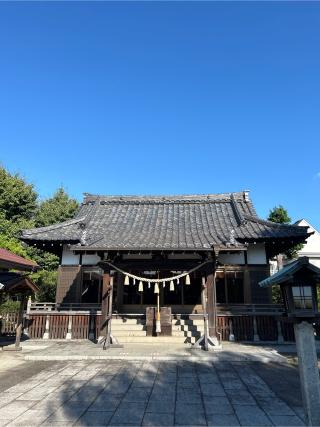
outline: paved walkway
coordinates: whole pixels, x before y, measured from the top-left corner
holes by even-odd
[[[56,362],[47,366],[39,372],[0,393],[0,425],[21,426],[51,425],[106,426],[174,426],[240,426],[303,426],[303,414],[298,390],[287,390],[289,394],[296,393],[295,398],[290,401],[286,400],[286,394],[279,393],[275,381],[265,382],[262,377],[269,378],[265,369],[271,365],[253,362],[205,361],[139,361],[135,362],[97,360],[89,361]],[[296,376],[296,369],[280,365],[274,365],[274,369],[292,369]]]
[[[147,361],[177,361],[181,360],[196,361],[200,360],[216,361],[220,360],[227,361],[249,361],[286,363],[287,359],[278,352],[283,350],[286,353],[294,351],[294,346],[288,345],[281,348],[270,346],[265,346],[249,345],[237,343],[223,343],[223,349],[215,351],[206,352],[202,350],[197,350],[188,345],[180,344],[174,344],[166,342],[161,343],[161,338],[158,343],[152,344],[130,343],[124,345],[123,348],[111,348],[105,351],[99,345],[87,340],[29,340],[22,342],[23,351],[22,352],[23,356],[26,360],[41,361],[96,360],[102,359],[113,360],[125,360],[136,361],[140,360]]]

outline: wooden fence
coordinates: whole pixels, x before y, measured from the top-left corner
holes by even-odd
[[[81,304],[69,306],[59,305],[52,303],[33,303],[29,300],[24,322],[24,331],[30,338],[37,339],[86,339],[97,340],[99,335],[101,316],[100,306],[96,304],[87,305]],[[227,341],[234,337],[235,341],[258,342],[294,342],[294,334],[293,325],[283,318],[283,307],[274,305],[234,305],[230,306],[219,304],[217,320],[218,330],[221,334],[221,340]],[[17,320],[17,313],[8,313],[0,318],[1,334],[14,334]],[[192,314],[189,318],[202,318],[201,314]],[[316,326],[315,331],[320,337],[320,327]],[[130,316],[137,317],[134,314]],[[139,318],[143,318],[142,314]]]
[[[25,322],[25,331],[30,338],[39,339],[43,338],[54,339],[89,339],[96,340],[99,336],[99,329],[101,314],[96,312],[52,312],[31,312]],[[294,335],[293,326],[278,315],[237,315],[218,315],[218,329],[221,334],[221,339],[227,342],[232,334],[236,341],[256,342],[260,341],[269,342],[290,342],[294,341]]]
[[[8,313],[5,313],[0,316],[0,335],[14,335],[15,333],[17,323],[18,319],[18,313],[16,312],[12,312]]]

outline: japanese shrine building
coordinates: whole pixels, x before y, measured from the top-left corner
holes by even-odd
[[[270,275],[269,258],[294,245],[305,241],[308,236],[307,227],[277,224],[258,218],[247,191],[234,193],[199,195],[163,196],[107,196],[86,194],[79,210],[73,219],[51,226],[23,231],[21,239],[27,243],[58,254],[60,258],[56,302],[63,305],[68,304],[101,304],[103,273],[114,270],[113,313],[145,313],[146,307],[157,304],[153,286],[144,281],[143,290],[135,280],[129,279],[129,286],[125,286],[125,276],[120,271],[148,279],[160,279],[160,306],[170,306],[173,313],[201,313],[201,276],[209,274],[200,269],[190,274],[190,285],[186,284],[185,279],[176,281],[170,291],[170,286],[162,286],[160,278],[173,276],[192,269],[207,262],[215,272],[216,303],[221,304],[271,304],[271,290],[259,287],[258,283]]]

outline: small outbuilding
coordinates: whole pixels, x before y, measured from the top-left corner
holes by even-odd
[[[20,296],[20,305],[16,330],[15,350],[21,350],[20,344],[23,321],[23,312],[27,297],[32,294],[38,291],[37,287],[30,278],[26,272],[34,271],[38,269],[38,265],[34,261],[28,260],[0,247],[0,292],[5,293],[11,296],[16,295]],[[18,270],[23,271],[26,273],[14,272],[8,270]]]
[[[320,285],[320,269],[310,262],[308,257],[301,257],[287,265],[278,272],[260,282],[260,287],[268,287],[274,285],[279,285],[281,290],[286,313],[288,317],[300,319],[303,318],[316,318],[320,317],[319,304],[317,292],[317,289]]]

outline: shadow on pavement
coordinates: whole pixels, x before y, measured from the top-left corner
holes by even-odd
[[[53,425],[103,426],[144,425],[154,426],[189,425],[262,426],[275,425],[304,425],[302,421],[303,416],[299,391],[297,371],[293,368],[279,364],[237,361],[231,362],[227,360],[207,361],[199,359],[198,361],[178,361],[173,362],[157,361],[150,362],[140,361],[135,362],[119,361],[75,361],[53,366],[32,377],[32,381],[41,383],[23,393],[18,399],[35,402],[32,406],[14,421],[13,425]]]

